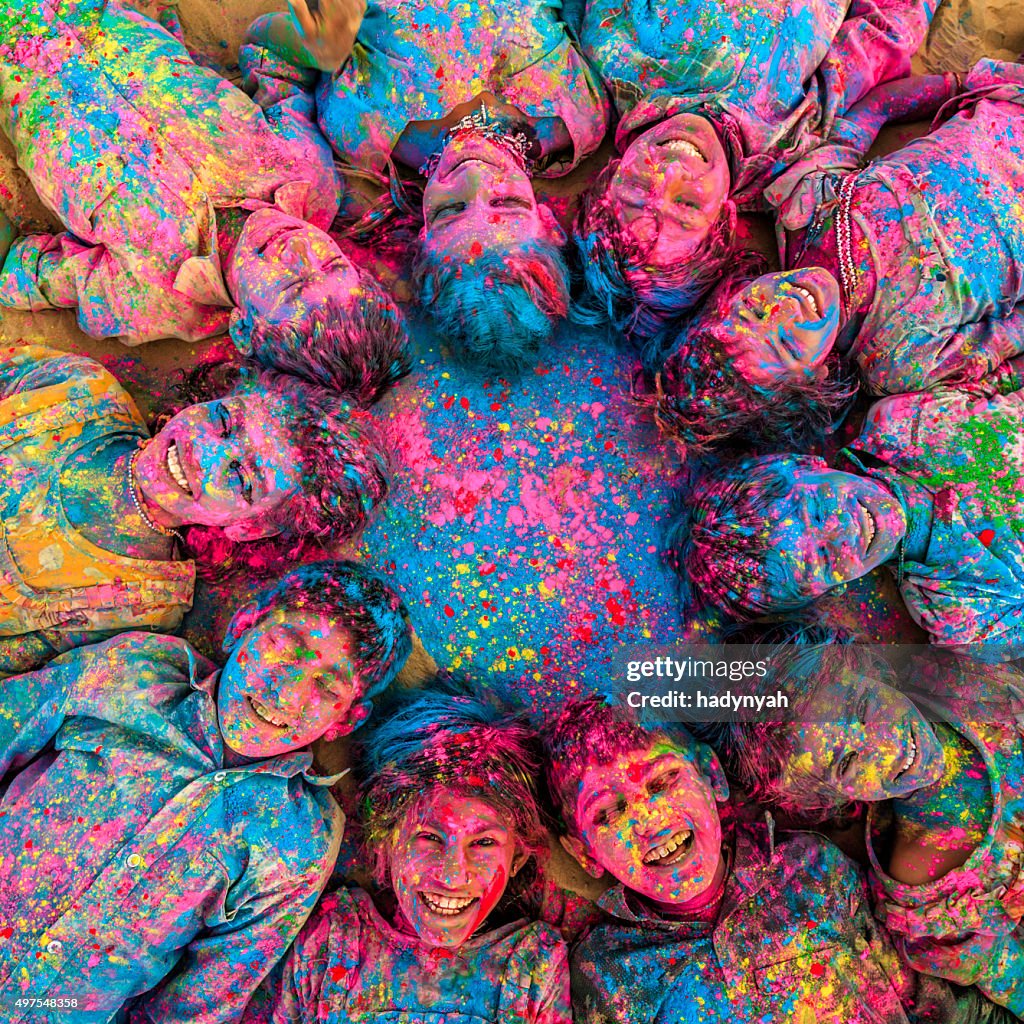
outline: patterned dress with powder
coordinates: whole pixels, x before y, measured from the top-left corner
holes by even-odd
[[[0,655],[6,639],[36,633],[51,656],[70,645],[96,640],[117,630],[147,628],[168,632],[177,628],[191,604],[195,579],[193,562],[173,560],[171,542],[166,543],[167,560],[136,559],[107,551],[90,542],[72,524],[65,509],[76,500],[75,483],[94,453],[114,443],[131,447],[149,436],[145,423],[129,395],[104,368],[91,359],[35,346],[0,347]],[[37,665],[17,664],[22,672]]]

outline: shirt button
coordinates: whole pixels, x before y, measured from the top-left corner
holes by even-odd
[[[126,864],[131,868],[138,868],[142,863],[142,858],[138,853],[134,853],[127,857]]]
[[[219,782],[223,781],[226,777],[228,773],[221,771],[214,774],[214,781]]]
[[[47,945],[47,951],[51,954],[57,954],[61,952],[63,947],[61,942],[57,940],[52,940]]]

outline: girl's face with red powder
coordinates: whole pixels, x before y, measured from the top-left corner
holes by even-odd
[[[500,900],[510,879],[527,859],[503,815],[482,799],[452,795],[439,788],[407,815],[388,854],[391,881],[404,923],[411,927],[424,944],[435,947],[458,948],[475,933]]]

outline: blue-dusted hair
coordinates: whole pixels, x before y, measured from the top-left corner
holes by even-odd
[[[408,816],[438,789],[454,795],[483,799],[504,817],[525,851],[536,854],[545,847],[545,833],[538,806],[535,780],[540,768],[538,736],[523,717],[498,704],[457,689],[442,679],[419,690],[399,692],[374,717],[362,736],[362,757],[356,768],[362,795],[362,820],[364,844],[376,877],[386,882],[387,855],[397,830]]]
[[[381,576],[357,561],[321,560],[300,566],[260,591],[234,615],[226,630],[222,648],[230,654],[241,642],[245,634],[276,609],[326,615],[340,622],[352,643],[351,657],[364,701],[379,694],[392,682],[407,660],[412,650],[411,630],[405,608],[398,594]]]
[[[795,591],[790,580],[780,571],[781,565],[768,541],[771,528],[779,519],[774,506],[788,495],[801,472],[814,472],[828,467],[820,458],[797,455],[779,455],[743,459],[724,464],[699,477],[688,493],[681,497],[667,537],[668,559],[682,580],[681,596],[684,618],[700,616],[705,610],[716,611],[741,622],[767,614],[799,610],[812,602]]]
[[[473,258],[428,251],[421,243],[414,262],[413,275],[421,302],[456,355],[463,362],[502,374],[518,372],[537,356],[540,345],[550,338],[559,320],[565,317],[569,306],[568,269],[559,247],[546,240],[534,240],[514,250],[485,250]]]
[[[740,252],[735,243],[736,205],[727,198],[719,217],[688,259],[672,267],[659,268],[648,265],[648,249],[639,246],[620,222],[614,205],[607,191],[621,160],[612,160],[584,194],[573,231],[585,290],[573,309],[573,320],[587,324],[608,323],[625,334],[640,351],[646,365],[651,365],[657,355],[650,348],[675,320],[692,310],[713,287]]]

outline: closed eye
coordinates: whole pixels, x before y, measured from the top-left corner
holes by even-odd
[[[464,202],[458,201],[443,204],[431,211],[429,222],[433,224],[443,217],[449,216],[464,211],[467,205]]]
[[[850,751],[840,760],[837,766],[837,773],[840,778],[845,778],[850,771],[856,761],[857,755],[857,751]]]
[[[656,794],[664,792],[669,789],[678,777],[678,772],[675,768],[658,775],[648,783],[647,789],[650,794]]]
[[[240,492],[247,504],[253,505],[253,488],[252,483],[239,460],[232,460],[229,465],[232,471],[234,472],[239,483]]]
[[[226,439],[231,436],[232,428],[230,412],[224,402],[218,402],[215,407],[214,412],[219,424],[221,436]]]
[[[599,827],[604,826],[610,823],[624,811],[625,807],[624,801],[619,801],[618,804],[602,807],[595,812],[592,818],[593,823]]]
[[[514,196],[499,196],[491,199],[489,205],[493,208],[513,208],[532,209],[532,203],[522,197]]]

